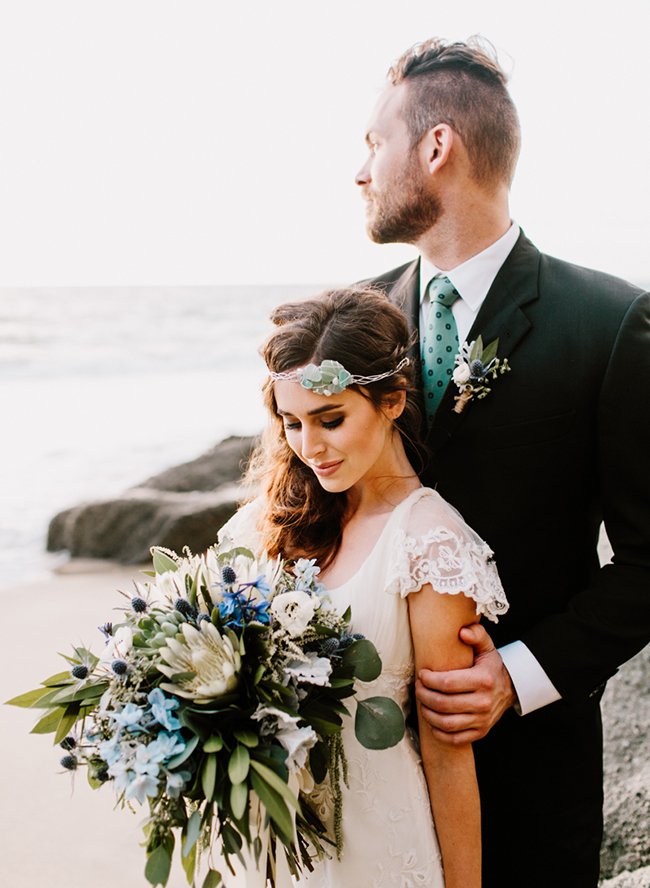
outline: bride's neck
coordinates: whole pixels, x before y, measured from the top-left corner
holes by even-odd
[[[353,517],[357,520],[364,517],[391,511],[414,490],[421,486],[418,478],[405,453],[401,438],[397,438],[394,449],[394,458],[386,468],[386,472],[367,481],[363,479],[347,491],[347,505],[345,515],[345,520],[347,524]]]

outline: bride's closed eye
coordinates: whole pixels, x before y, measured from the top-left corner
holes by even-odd
[[[333,420],[322,422],[322,427],[328,430],[334,429],[341,425],[345,417],[341,416]],[[301,422],[288,422],[284,421],[284,427],[285,431],[295,431],[301,429]]]

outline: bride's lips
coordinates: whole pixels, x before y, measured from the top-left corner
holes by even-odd
[[[342,459],[341,461],[331,462],[317,465],[315,464],[311,464],[311,467],[316,474],[321,477],[325,477],[334,473],[342,463]]]

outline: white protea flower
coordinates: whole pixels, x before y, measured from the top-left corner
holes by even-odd
[[[167,665],[159,664],[158,669],[172,681],[161,683],[160,687],[175,695],[194,700],[200,703],[208,702],[235,689],[238,682],[238,673],[241,667],[241,658],[239,652],[235,650],[229,637],[221,635],[210,621],[201,621],[199,630],[184,622],[181,628],[185,641],[182,642],[175,638],[169,638],[166,647],[160,648],[160,653]],[[194,673],[193,677],[174,682],[174,675],[181,673]]]
[[[296,590],[282,593],[273,598],[271,605],[271,611],[282,627],[292,636],[300,635],[305,631],[317,608],[320,603],[318,599],[303,591]]]

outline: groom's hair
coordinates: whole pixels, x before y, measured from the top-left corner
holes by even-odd
[[[466,148],[475,178],[480,184],[488,185],[500,182],[511,184],[520,148],[520,130],[517,112],[507,89],[507,77],[497,61],[496,52],[489,42],[477,37],[470,37],[466,43],[457,42],[450,44],[438,38],[433,38],[406,51],[389,70],[388,79],[394,86],[405,82],[408,94],[401,112],[409,129],[412,147],[418,145],[425,133],[440,123],[448,124],[461,138]]]

